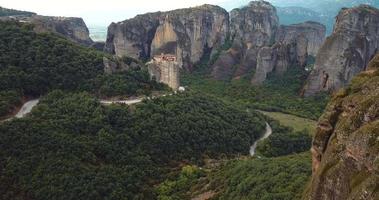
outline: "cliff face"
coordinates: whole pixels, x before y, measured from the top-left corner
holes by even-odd
[[[287,26],[281,25],[277,33],[275,41],[288,44],[295,40],[299,37],[303,37],[307,39],[307,51],[308,55],[315,56],[325,40],[326,27],[320,23],[308,21],[303,23],[290,25],[285,25]]]
[[[362,5],[361,6],[349,9],[342,9],[336,19],[336,22],[333,33],[325,42],[317,55],[314,69],[309,77],[308,82],[304,89],[305,96],[309,96],[322,91],[335,91],[347,85],[352,79],[356,75],[364,70],[371,58],[375,55],[378,50],[379,44],[379,10],[370,6]]]
[[[193,64],[199,61],[209,51],[216,50],[219,46],[223,44],[229,32],[229,17],[227,12],[223,9],[217,6],[207,5],[197,7],[166,12],[152,13],[138,16],[135,18],[111,25],[108,30],[108,36],[105,49],[109,52],[114,53],[119,56],[127,55],[136,58],[140,58],[147,59],[162,53],[167,54],[172,54],[176,55],[178,63],[188,70],[191,70]]]
[[[143,15],[139,15],[132,19],[117,23],[112,23],[108,28],[107,38],[105,46],[105,51],[112,53],[120,57],[125,56],[129,56],[137,59],[139,58],[146,59],[150,57],[151,44],[155,34],[156,30],[159,25],[159,18],[161,13],[150,13]]]
[[[231,35],[233,39],[233,46],[227,51],[222,53],[213,66],[212,76],[217,79],[222,80],[227,80],[231,78],[237,79],[255,70],[254,76],[252,80],[252,84],[261,84],[266,78],[268,73],[273,72],[280,74],[286,72],[289,67],[305,67],[309,55],[315,56],[318,50],[324,41],[326,29],[325,26],[315,22],[307,22],[300,24],[285,26],[279,26],[275,8],[270,3],[263,1],[253,1],[248,6],[241,9],[236,9],[231,12]]]
[[[314,137],[312,149],[313,165],[313,176],[311,185],[303,199],[308,200],[330,200],[334,199],[355,200],[374,200],[379,199],[379,192],[378,188],[379,178],[379,84],[379,55],[377,55],[369,65],[368,69],[353,79],[352,84],[345,89],[336,94],[328,106],[324,114],[319,121],[316,135]]]
[[[276,34],[275,44],[272,46],[263,48],[258,52],[256,71],[253,78],[252,83],[257,85],[266,80],[268,73],[274,72],[278,74],[281,74],[285,72],[291,67],[297,67],[304,68],[307,64],[308,56],[314,56],[322,44],[324,40],[326,30],[324,25],[314,22],[305,22],[305,23],[286,26],[281,26]]]
[[[218,61],[215,62],[212,74],[214,78],[224,80],[233,77],[239,77],[246,74],[255,68],[257,61],[256,57],[260,48],[272,44],[274,41],[276,32],[279,27],[279,20],[276,14],[276,9],[270,3],[263,1],[252,1],[247,6],[240,9],[235,9],[230,12],[231,23],[230,27],[231,36],[233,40],[232,48],[227,52],[221,55]],[[238,52],[239,56],[231,66],[229,62],[224,63],[223,61],[231,58],[235,52]]]
[[[82,18],[66,17],[59,17],[43,16],[37,15],[25,16],[19,15],[21,16],[15,16],[1,17],[0,20],[15,20],[26,23],[30,23],[34,25],[34,29],[37,33],[48,32],[52,32],[63,36],[75,42],[89,46],[94,43],[89,36],[89,31],[85,23]]]
[[[82,18],[66,17],[53,17],[41,16],[37,15],[30,18],[30,22],[34,24],[36,32],[54,32],[62,35],[67,38],[79,43],[87,45],[91,45],[93,42],[89,36],[89,31],[85,23]]]

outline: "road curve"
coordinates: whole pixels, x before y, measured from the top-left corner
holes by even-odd
[[[28,101],[24,104],[23,105],[20,110],[15,116],[15,118],[22,118],[26,116],[27,114],[31,112],[34,107],[39,103],[39,99],[36,99]]]
[[[122,104],[131,105],[139,103],[143,101],[145,99],[143,98],[136,98],[138,99],[128,100],[122,100],[116,101],[104,100],[100,100],[100,103],[105,105],[118,104]]]
[[[251,146],[250,151],[250,155],[253,156],[255,155],[257,146],[259,142],[269,137],[272,133],[272,129],[270,125],[266,122],[266,129],[265,133],[259,140],[255,141],[255,143]]]

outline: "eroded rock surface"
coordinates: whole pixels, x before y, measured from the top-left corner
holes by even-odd
[[[232,10],[230,13],[231,22],[230,27],[231,36],[233,40],[232,48],[227,52],[222,54],[219,59],[214,65],[212,74],[215,79],[224,79],[237,78],[250,72],[255,68],[257,61],[257,56],[260,48],[274,43],[276,33],[279,26],[279,20],[276,14],[276,8],[269,3],[264,1],[252,1],[245,7]],[[238,52],[239,56],[238,60],[231,67],[228,62],[226,63],[222,62],[222,60],[227,60],[235,55],[235,52]]]
[[[89,46],[93,44],[92,40],[89,36],[89,31],[85,23],[82,18],[70,17],[57,17],[49,16],[33,15],[27,16],[22,15],[18,16],[14,16],[0,17],[0,20],[14,20],[25,23],[30,23],[34,25],[34,29],[37,33],[50,32],[56,33],[73,41],[84,45]]]
[[[150,59],[154,56],[163,53],[172,54],[176,55],[178,63],[186,69],[190,71],[195,63],[199,62],[204,54],[216,49],[223,44],[229,33],[229,15],[225,10],[218,6],[206,5],[202,6],[165,12],[151,13],[143,15],[118,23],[112,23],[108,29],[108,36],[105,49],[109,52],[114,53],[119,56],[130,56],[136,58]]]
[[[324,41],[326,29],[324,25],[314,22],[308,22],[286,26],[279,26],[279,20],[276,13],[276,9],[270,3],[263,1],[253,1],[247,6],[240,9],[236,9],[231,12],[231,33],[233,40],[233,46],[227,51],[222,53],[213,66],[212,76],[218,80],[238,79],[255,71],[252,81],[253,84],[260,84],[265,81],[268,74],[272,72],[280,74],[284,73],[291,67],[297,67],[304,68],[307,63],[308,56],[314,56]]]
[[[359,73],[365,70],[368,63],[378,51],[379,43],[379,10],[373,7],[362,5],[357,7],[349,9],[342,9],[336,19],[336,22],[333,33],[324,43],[317,55],[314,69],[309,77],[308,82],[304,89],[305,96],[310,96],[322,91],[335,91],[349,84],[353,77]]]
[[[325,112],[319,121],[316,135],[314,136],[312,148],[313,166],[313,173],[312,182],[303,198],[305,200],[332,200],[336,199],[353,200],[374,200],[379,199],[379,194],[378,190],[379,184],[379,100],[379,54],[369,65],[368,69],[353,79],[352,84],[345,89],[337,93],[329,104]]]

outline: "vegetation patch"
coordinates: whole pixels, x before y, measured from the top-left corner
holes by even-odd
[[[234,157],[239,154],[248,155],[249,147],[263,134],[265,127],[264,119],[259,113],[249,113],[204,95],[190,93],[159,98],[137,105],[132,111],[128,106],[116,105],[103,107],[97,99],[87,93],[68,93],[61,91],[54,91],[43,98],[30,116],[0,124],[0,199],[31,199],[36,200],[63,199],[156,199],[157,197],[153,186],[165,179],[168,173],[184,163],[201,165],[204,157],[217,158],[224,157]],[[183,179],[192,177],[192,169],[184,171]]]

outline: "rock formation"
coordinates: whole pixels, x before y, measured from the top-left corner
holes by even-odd
[[[178,90],[180,85],[179,76],[180,67],[175,55],[169,54],[163,54],[163,53],[160,55],[154,56],[154,58],[147,64],[149,73],[152,78],[159,82],[167,84],[168,86],[174,90]]]
[[[332,200],[336,199],[351,200],[374,200],[379,199],[379,193],[378,189],[379,183],[379,100],[379,53],[369,65],[366,71],[354,78],[351,85],[337,93],[329,104],[325,112],[319,121],[317,131],[314,137],[312,146],[313,174],[312,181],[303,198],[305,200]]]
[[[251,71],[255,68],[257,60],[256,59],[259,48],[273,44],[275,39],[275,34],[279,26],[279,20],[276,14],[276,9],[270,3],[263,1],[251,1],[248,6],[238,9],[231,10],[230,16],[231,20],[230,27],[231,36],[233,40],[233,44],[231,49],[221,55],[214,65],[212,74],[214,78],[221,80],[226,80],[232,77],[239,77]],[[231,57],[235,57],[236,53],[238,53],[238,59],[235,59],[233,63],[227,62],[223,62],[223,60],[230,60]]]
[[[299,37],[303,37],[307,39],[307,54],[315,57],[317,54],[319,49],[322,45],[325,39],[325,34],[326,30],[325,26],[319,23],[310,21],[308,21],[303,23],[290,25],[281,25],[277,33],[275,41],[288,44],[295,40]]]
[[[159,18],[161,14],[160,12],[156,13],[150,13],[142,15],[139,15],[134,18],[117,23],[112,23],[108,28],[107,38],[104,50],[120,57],[125,56],[132,57],[138,59],[146,59],[150,58],[150,54],[151,44],[155,34],[156,30],[159,25]]]
[[[66,17],[55,17],[35,15],[27,16],[21,15],[17,15],[19,16],[14,16],[0,17],[0,20],[16,20],[25,23],[30,23],[34,25],[34,29],[37,33],[48,32],[52,32],[63,36],[75,42],[89,46],[93,43],[93,42],[89,36],[89,31],[85,23],[82,18]]]
[[[208,52],[216,49],[223,44],[229,32],[229,20],[228,13],[223,9],[217,6],[207,5],[197,7],[166,12],[151,13],[143,15],[118,23],[114,23],[109,26],[107,40],[105,50],[118,56],[123,56],[125,55],[136,58],[148,59],[154,56],[162,53],[169,54],[175,54],[179,65],[183,65],[186,70],[191,70],[193,64],[197,63]]]
[[[104,72],[107,74],[111,74],[119,72],[123,72],[128,70],[132,68],[137,68],[141,66],[142,64],[137,60],[132,58],[126,57],[124,57],[120,58],[115,56],[111,58],[103,57]]]
[[[315,56],[317,52],[324,40],[326,31],[325,26],[315,22],[306,22],[304,23],[286,26],[281,26],[276,34],[275,44],[273,46],[261,48],[258,53],[256,70],[252,82],[254,84],[261,84],[266,78],[268,73],[274,72],[278,74],[283,74],[291,67],[298,67],[303,68],[307,65],[308,56]]]
[[[364,71],[368,63],[378,50],[379,46],[379,10],[375,8],[365,5],[361,5],[361,6],[349,9],[342,9],[336,19],[336,22],[333,33],[324,43],[317,55],[314,69],[308,79],[307,85],[305,86],[304,91],[305,96],[313,95],[321,91],[335,91],[347,85],[352,79],[356,75],[362,71]]]
[[[255,70],[255,74],[251,83],[260,84],[266,79],[268,73],[275,71],[280,74],[286,72],[289,67],[305,67],[309,55],[315,56],[319,48],[322,44],[324,40],[326,31],[325,26],[315,22],[307,22],[300,24],[285,26],[279,26],[279,20],[276,14],[276,9],[270,3],[263,1],[253,1],[247,6],[240,9],[236,9],[231,12],[231,33],[233,40],[233,44],[230,49],[222,53],[213,66],[212,76],[217,79],[222,80],[227,80],[231,78],[239,78]]]

